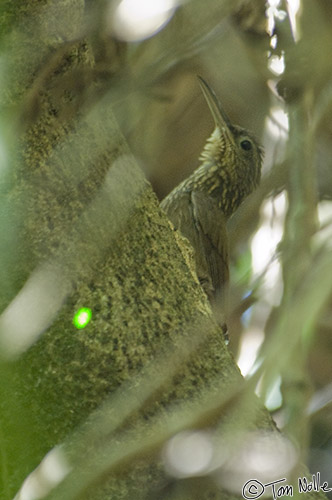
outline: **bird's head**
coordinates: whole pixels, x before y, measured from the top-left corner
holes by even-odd
[[[217,164],[222,174],[223,169],[229,176],[232,183],[244,183],[246,194],[248,194],[256,188],[260,180],[263,152],[262,148],[252,134],[243,128],[232,124],[220,103],[214,92],[204,79],[198,77],[202,91],[212,114],[215,124],[215,129],[208,141],[201,156],[202,160]]]

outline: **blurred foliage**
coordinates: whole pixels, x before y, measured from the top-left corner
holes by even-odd
[[[272,425],[250,399],[255,388],[266,400],[279,377],[281,381],[281,405],[273,416],[315,474],[319,469],[332,488],[332,390],[332,256],[331,247],[332,201],[332,85],[331,36],[332,6],[329,0],[303,0],[296,16],[296,29],[285,0],[275,8],[272,29],[268,33],[266,1],[248,0],[194,0],[180,4],[171,20],[161,31],[147,39],[131,43],[114,38],[108,1],[73,0],[30,2],[3,2],[0,7],[1,43],[1,112],[0,131],[1,189],[1,308],[5,312],[34,269],[56,255],[57,261],[51,275],[55,283],[64,276],[65,285],[59,307],[47,318],[44,336],[17,361],[1,360],[1,463],[3,488],[2,499],[12,499],[20,484],[53,445],[60,443],[77,468],[51,493],[51,482],[40,486],[42,495],[55,499],[92,498],[209,498],[226,498],[216,486],[207,485],[208,476],[180,481],[165,477],[159,467],[160,449],[175,433],[188,429],[217,427],[216,440],[226,432],[217,418],[227,414],[223,423],[232,437],[253,429],[258,419],[262,429]],[[229,354],[215,352],[212,385],[203,360],[185,374],[192,382],[191,391],[180,398],[173,397],[182,379],[177,373],[203,345],[202,329],[208,344],[216,327],[200,323],[199,314],[208,315],[199,287],[187,288],[188,266],[180,266],[182,278],[174,277],[174,298],[166,300],[168,264],[178,257],[164,241],[167,224],[157,213],[156,200],[150,192],[143,178],[119,161],[113,178],[106,175],[118,152],[134,156],[160,200],[198,165],[198,157],[214,123],[197,84],[196,75],[202,75],[214,88],[232,121],[253,131],[265,146],[264,174],[260,188],[242,205],[229,224],[232,275],[230,328],[230,349],[235,358],[256,334],[262,339],[255,371],[244,385],[235,368],[228,368],[220,381],[217,363]],[[94,309],[102,316],[93,337],[93,354],[82,373],[81,368],[92,345],[72,337],[72,324],[63,329],[62,319],[84,305],[79,300],[91,291]],[[281,226],[280,241],[266,260],[258,271],[252,243],[259,231]],[[74,361],[75,370],[66,372],[62,384],[64,407],[51,398],[49,382]],[[143,256],[134,237],[153,224],[158,240],[148,240],[151,253]],[[159,265],[162,269],[160,297],[155,301],[145,274]],[[126,267],[135,264],[143,273],[136,278],[137,293],[129,296],[125,283]],[[168,344],[153,345],[154,339],[162,336],[156,316],[169,326]],[[185,306],[182,321],[175,330],[171,317],[193,297],[197,304]],[[80,379],[86,379],[86,400],[72,401]],[[111,470],[118,480],[94,496],[90,489],[105,483]],[[92,279],[97,271],[109,281],[114,296]],[[282,57],[286,70],[277,74],[271,70],[271,60]],[[276,119],[275,108],[287,112],[289,131]],[[134,470],[126,495],[120,496],[128,467]],[[124,311],[137,303],[138,316],[127,318]],[[123,254],[123,264],[116,271],[112,268],[114,257]],[[150,305],[140,307],[140,289],[145,290]],[[122,326],[114,329],[110,311],[121,318]],[[30,146],[36,130],[42,139],[32,152]],[[233,421],[232,407],[243,409],[243,417]],[[118,344],[107,345],[108,324]],[[157,407],[148,404],[161,393],[166,394]],[[278,214],[277,197],[284,195],[284,210]],[[96,366],[105,378],[100,385],[93,372]],[[63,241],[56,216],[67,231]],[[195,394],[196,379],[207,384]],[[270,271],[277,262],[279,271],[272,279]],[[114,349],[123,350],[123,359],[117,360]],[[133,336],[143,326],[139,344]],[[50,157],[54,164],[50,175],[47,167]],[[27,393],[22,380],[34,387]],[[113,188],[103,190],[105,178]],[[135,421],[143,406],[143,419]],[[107,119],[111,108],[116,118]],[[151,462],[148,475],[143,465]],[[133,248],[132,261],[126,254]],[[128,340],[121,345],[121,334]],[[145,210],[150,201],[152,212]],[[58,412],[55,424],[52,412]]]

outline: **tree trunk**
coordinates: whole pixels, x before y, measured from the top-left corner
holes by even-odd
[[[234,495],[223,491],[209,473],[203,478],[174,479],[165,472],[160,450],[173,434],[183,429],[215,429],[226,438],[255,429],[275,430],[271,416],[256,400],[251,388],[246,388],[193,271],[191,251],[186,241],[174,231],[158,205],[158,201],[126,143],[113,112],[113,105],[125,95],[116,68],[122,56],[115,42],[109,38],[110,64],[106,79],[96,61],[96,50],[105,40],[96,36],[96,45],[82,37],[84,13],[83,1],[36,2],[31,0],[7,6],[1,13],[3,26],[15,20],[13,30],[3,41],[10,79],[2,93],[3,108],[9,128],[9,166],[3,178],[1,203],[3,244],[1,305],[2,385],[2,498],[11,499],[26,477],[56,445],[64,444],[59,452],[72,466],[67,478],[52,491],[44,476],[44,493],[50,498],[128,499],[132,498],[199,499],[232,499]],[[84,306],[92,311],[92,318],[85,328],[77,329],[73,322],[74,314]],[[35,474],[44,475],[38,468]]]

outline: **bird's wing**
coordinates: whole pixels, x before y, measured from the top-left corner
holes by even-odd
[[[161,206],[165,211],[176,228],[189,240],[193,247],[195,252],[196,269],[198,277],[210,298],[214,295],[219,292],[223,293],[229,279],[228,256],[228,245],[226,227],[226,220],[225,216],[218,206],[216,201],[208,195],[202,192],[186,191],[179,191],[176,193],[172,193],[161,202]]]
[[[202,192],[191,192],[191,198],[192,210],[196,233],[197,245],[201,249],[199,253],[204,256],[215,293],[223,292],[229,280],[228,242],[225,216],[218,206],[217,202],[210,196]]]
[[[174,189],[160,204],[161,208],[164,210],[176,229],[178,229],[181,233],[183,235],[190,240],[193,246],[194,246],[190,236],[192,225],[193,227],[193,221],[191,203],[191,193],[188,191],[181,191],[175,192]]]
[[[176,229],[179,230],[182,235],[187,238],[193,247],[194,253],[196,272],[197,276],[209,298],[213,296],[214,290],[208,268],[207,261],[205,260],[201,241],[203,236],[199,232],[200,230],[196,223],[194,213],[194,208],[191,197],[192,197],[192,191],[178,190],[170,193],[161,203],[161,207],[166,213]]]

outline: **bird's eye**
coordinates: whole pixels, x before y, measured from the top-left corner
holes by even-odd
[[[247,140],[242,140],[240,144],[242,149],[246,150],[247,151],[251,150],[252,149],[252,145],[251,141]]]

